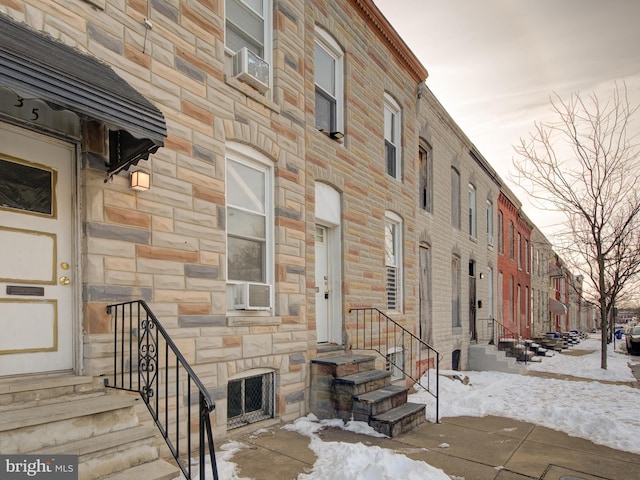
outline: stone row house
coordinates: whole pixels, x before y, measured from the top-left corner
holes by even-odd
[[[488,319],[496,318],[527,336],[547,328],[549,317],[541,258],[535,265],[543,279],[534,284],[530,279],[536,232],[516,199],[426,86],[427,71],[370,0],[63,0],[0,0],[0,237],[0,317],[4,329],[0,345],[0,377],[61,372],[93,377],[110,375],[114,352],[114,321],[106,306],[142,299],[154,313],[215,400],[214,435],[223,437],[252,400],[243,394],[258,387],[263,417],[289,421],[309,413],[310,360],[351,346],[355,332],[353,308],[376,308],[442,353],[441,368],[466,368],[468,346]]]

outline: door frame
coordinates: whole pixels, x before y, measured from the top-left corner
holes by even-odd
[[[80,152],[81,138],[47,129],[46,131],[28,123],[0,117],[0,124],[7,130],[16,134],[34,137],[46,142],[52,141],[68,145],[72,150],[69,167],[71,179],[70,191],[71,197],[71,207],[69,234],[72,242],[71,251],[72,258],[70,272],[74,279],[71,295],[71,333],[72,364],[71,371],[78,375],[84,374],[83,350],[83,338],[81,322],[82,316],[82,297],[81,293],[82,277],[81,225],[80,178]]]
[[[330,185],[317,182],[315,196],[316,204],[316,225],[325,228],[327,233],[326,243],[327,247],[327,269],[329,277],[329,302],[327,307],[328,319],[328,342],[343,345],[343,331],[344,325],[342,317],[343,293],[342,286],[343,270],[342,238],[341,219],[341,194]]]

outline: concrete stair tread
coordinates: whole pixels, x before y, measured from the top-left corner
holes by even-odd
[[[156,427],[152,425],[138,425],[138,426],[91,437],[89,438],[58,445],[46,447],[46,454],[72,454],[82,456],[89,455],[93,453],[131,443],[155,436],[158,431]],[[43,453],[37,451],[26,453]]]
[[[385,399],[396,395],[409,390],[409,388],[404,386],[393,385],[389,385],[373,391],[354,396],[354,400],[359,402],[366,403],[375,403]]]
[[[144,463],[128,469],[103,477],[102,480],[139,480],[143,478],[146,480],[173,480],[181,473],[177,466],[173,465],[162,459],[159,459],[152,462]]]
[[[336,377],[334,381],[337,383],[346,384],[358,385],[369,382],[389,377],[391,377],[391,372],[384,370],[371,370],[369,371],[363,372],[342,377]]]
[[[132,396],[99,394],[101,395],[79,395],[67,401],[34,406],[6,411],[0,413],[0,432],[57,421],[126,408],[134,405],[137,399]]]
[[[24,375],[25,376],[9,377],[0,379],[0,394],[8,394],[35,390],[57,388],[57,387],[83,385],[91,385],[93,381],[93,377],[87,376],[78,376],[71,373],[58,373],[56,374]]]
[[[388,423],[392,423],[397,422],[405,417],[425,410],[425,404],[419,404],[408,402],[400,406],[396,407],[381,414],[376,415],[372,417],[372,420],[379,422]]]
[[[313,363],[328,365],[345,365],[355,363],[359,363],[372,360],[375,360],[375,356],[355,354],[344,354],[342,355],[338,355],[320,358],[312,360]]]

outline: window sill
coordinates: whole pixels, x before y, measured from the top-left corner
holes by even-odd
[[[235,315],[227,313],[227,326],[232,327],[255,326],[273,325],[278,326],[282,324],[282,317],[278,316],[255,314],[257,315],[249,315],[244,312]]]
[[[331,132],[320,129],[317,130],[317,131],[332,140],[339,144],[344,145],[344,134],[341,132]]]
[[[257,102],[268,108],[276,113],[280,113],[280,106],[274,102],[264,94],[262,94],[247,84],[231,76],[225,74],[225,83],[231,87]]]

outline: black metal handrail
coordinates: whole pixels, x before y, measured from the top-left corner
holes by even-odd
[[[493,318],[487,318],[479,320],[481,327],[481,333],[479,336],[479,341],[487,341],[489,345],[494,345],[500,349],[500,343],[505,344],[513,343],[514,349],[521,345],[523,349],[522,356],[522,360],[526,365],[528,360],[527,350],[527,346],[523,343],[523,339],[520,335]],[[517,352],[513,352],[517,359],[519,360]]]
[[[192,470],[193,452],[197,449],[199,464],[199,479],[205,479],[205,457],[208,452],[214,480],[218,480],[218,476],[210,415],[215,405],[208,392],[183,355],[145,302],[139,300],[107,306],[107,313],[113,316],[113,336],[114,340],[113,373],[105,382],[106,387],[139,393],[165,440],[169,449],[187,480],[194,478]],[[197,402],[198,444],[194,445],[192,428]]]
[[[436,423],[439,423],[439,365],[441,356],[439,352],[381,311],[376,308],[355,308],[349,310],[356,313],[355,331],[351,336],[350,349],[355,350],[372,350],[378,352],[392,366],[432,395],[436,401],[436,409],[435,413]],[[431,371],[435,367],[435,388],[431,384]],[[426,374],[426,381],[422,380]],[[398,357],[397,353],[403,353]]]

